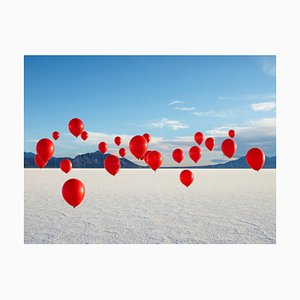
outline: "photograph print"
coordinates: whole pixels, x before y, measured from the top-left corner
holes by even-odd
[[[221,55],[215,56],[193,55],[102,55],[64,56],[26,55],[24,61],[24,244],[276,244],[276,56],[268,55]]]

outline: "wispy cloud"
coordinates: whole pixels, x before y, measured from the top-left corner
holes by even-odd
[[[274,155],[276,152],[276,122],[275,118],[264,118],[262,119],[248,122],[243,125],[233,126],[235,125],[219,127],[208,131],[205,133],[212,136],[216,138],[216,150],[220,149],[220,145],[223,139],[228,137],[228,129],[234,129],[236,133],[235,139],[237,144],[237,156],[245,155],[249,148],[254,147],[259,147],[263,149],[267,155]]]
[[[232,96],[221,96],[220,95],[219,100],[234,100],[232,101],[238,100],[236,101],[246,100],[250,101],[257,100],[266,100],[270,99],[274,100],[276,97],[277,96],[273,93],[268,93],[264,94],[260,94],[250,95]]]
[[[173,140],[171,141],[174,141],[182,143],[182,142],[185,143],[192,143],[194,142],[194,138],[191,134],[191,136],[178,136]]]
[[[169,105],[182,104],[184,103],[184,101],[180,101],[177,100],[173,101],[167,104]]]
[[[23,142],[28,143],[37,143],[38,141],[38,139],[28,139],[30,140],[26,140]]]
[[[248,123],[242,126],[224,126],[216,128],[217,129],[208,130],[207,133],[215,137],[223,137],[228,135],[228,130],[233,129],[235,130],[237,135],[239,136],[248,137],[266,136],[275,136],[276,134],[276,119],[274,118],[264,118],[262,119],[248,122]]]
[[[197,109],[194,107],[174,107],[174,109],[184,111],[192,111]]]
[[[269,111],[275,108],[276,107],[276,103],[274,102],[259,102],[261,103],[257,103],[251,104],[251,106],[252,110],[257,111]]]
[[[276,75],[276,65],[273,61],[269,60],[263,60],[262,65],[262,69],[265,74],[269,76],[275,77]]]
[[[90,131],[88,132],[89,136],[87,140],[83,143],[90,144],[97,144],[102,141],[104,141],[109,144],[114,145],[114,139],[116,136],[120,136],[122,140],[122,145],[128,145],[130,140],[133,136],[132,135],[115,133],[116,134],[111,134],[100,132],[92,132]],[[163,138],[161,137],[151,136],[151,144],[156,144],[163,140]],[[81,139],[80,141],[79,139],[78,142],[82,143]]]
[[[192,112],[193,115],[200,116],[206,116],[221,117],[225,117],[233,115],[233,112],[231,110],[225,111],[218,111],[210,110],[212,111],[198,112],[200,111],[194,112]]]
[[[189,127],[190,126],[186,123],[178,120],[172,120],[165,118],[161,118],[161,119],[155,122],[152,122],[146,125],[155,128],[160,128],[160,129],[164,128],[168,128],[173,130],[184,129]]]

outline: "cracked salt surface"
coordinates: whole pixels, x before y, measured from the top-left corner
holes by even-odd
[[[275,170],[262,170],[258,172],[251,170],[193,170],[195,178],[193,183],[188,189],[179,182],[179,169],[174,170],[161,169],[155,173],[148,169],[123,169],[114,177],[102,169],[73,169],[67,175],[58,169],[25,169],[24,214],[24,243],[29,244],[42,244],[53,243],[57,244],[132,243],[146,244],[165,243],[184,243],[193,244],[206,243],[221,244],[225,243],[236,244],[240,243],[261,244],[276,243],[276,223]],[[82,180],[86,188],[86,195],[81,205],[74,209],[65,202],[61,195],[61,187],[66,180],[73,177]]]

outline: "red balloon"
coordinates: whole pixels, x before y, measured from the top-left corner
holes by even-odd
[[[150,143],[150,134],[146,133],[142,135],[144,136],[142,137],[146,137],[145,138],[147,141],[147,143]]]
[[[119,172],[120,166],[120,161],[118,157],[114,155],[109,155],[105,158],[104,162],[104,166],[107,171],[108,172],[112,175],[114,176]]]
[[[184,153],[181,149],[177,148],[179,149],[175,149],[172,154],[173,159],[178,163],[181,163],[184,158]]]
[[[231,129],[231,130],[228,131],[228,133],[229,137],[234,138],[235,136],[235,131]]]
[[[81,137],[83,141],[84,140],[85,141],[88,137],[88,132],[84,131],[81,133]]]
[[[82,121],[81,120],[77,118],[72,118],[74,119],[70,120],[68,127],[69,127],[69,131],[76,137],[77,137],[82,133],[84,129],[84,125]]]
[[[34,160],[36,165],[40,168],[43,168],[47,163],[42,160],[38,155],[35,155],[35,156]]]
[[[60,135],[58,131],[54,131],[52,134],[53,139],[56,140],[60,137]]]
[[[119,146],[121,143],[121,137],[117,136],[118,137],[115,137],[114,141],[117,146]]]
[[[77,206],[81,203],[84,198],[85,194],[85,188],[83,184],[80,180],[73,178],[68,180],[67,180],[64,184],[62,188],[62,193],[63,197],[67,203],[75,208]]]
[[[51,158],[54,153],[54,145],[52,141],[46,138],[42,138],[44,139],[39,140],[36,146],[36,150],[37,154],[45,163]]]
[[[197,144],[201,145],[202,141],[203,143],[204,137],[204,136],[202,132],[196,132],[194,136],[194,139]]]
[[[182,183],[183,184],[187,187],[193,182],[194,178],[194,177],[193,173],[189,170],[183,170],[180,174],[180,180]]]
[[[147,164],[155,171],[160,167],[163,161],[163,160],[162,156],[160,152],[153,150],[155,151],[151,151],[147,156]]]
[[[196,163],[199,161],[202,156],[202,151],[199,146],[194,146],[190,148],[189,153],[190,158]]]
[[[119,150],[119,154],[122,158],[123,157],[126,155],[126,149],[124,148],[120,148]]]
[[[229,158],[231,158],[235,153],[237,149],[237,146],[233,139],[227,139],[222,142],[221,147],[223,154]]]
[[[140,159],[145,153],[147,151],[148,145],[146,138],[142,136],[138,135],[136,135],[130,140],[129,147],[131,153],[138,159]]]
[[[264,151],[258,148],[252,148],[247,152],[246,157],[246,161],[249,166],[253,169],[257,171],[259,171],[263,166],[265,162],[265,156]]]
[[[214,138],[210,137],[209,137],[205,140],[205,144],[208,150],[211,151],[213,150],[215,146],[215,142]]]
[[[147,150],[143,156],[142,155],[141,160],[144,160],[148,165],[147,159],[148,155],[151,151],[152,150]]]
[[[103,154],[108,150],[108,146],[107,143],[103,142],[100,142],[98,145],[98,147],[99,151]]]
[[[72,168],[72,162],[68,159],[63,159],[60,163],[60,168],[63,172],[68,173]]]

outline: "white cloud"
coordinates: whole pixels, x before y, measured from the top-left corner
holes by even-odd
[[[156,128],[169,128],[173,130],[184,129],[189,127],[189,125],[188,124],[178,120],[172,120],[165,118],[161,118],[160,120],[156,122],[150,123],[146,126],[148,126]]]
[[[261,103],[257,103],[251,104],[251,106],[252,110],[257,111],[269,111],[275,108],[276,107],[276,103],[274,102],[259,102]]]
[[[243,125],[235,126],[234,125],[219,127],[215,129],[206,131],[206,133],[212,136],[216,139],[216,149],[219,149],[221,143],[223,139],[228,137],[228,129],[234,129],[236,133],[235,140],[237,144],[237,152],[236,157],[238,157],[246,154],[250,147],[259,147],[263,149],[267,155],[274,155],[276,152],[276,118],[265,118],[259,120],[251,121]]]
[[[192,111],[197,109],[194,107],[174,107],[174,109],[184,111]]]
[[[184,102],[185,101],[180,101],[177,100],[173,101],[167,104],[170,105],[179,104],[183,104]]]
[[[276,64],[275,64],[269,60],[264,60],[262,63],[262,68],[264,73],[269,76],[275,77],[276,75]]]
[[[214,129],[208,130],[207,133],[212,136],[215,137],[221,137],[228,136],[228,131],[234,127],[236,130],[236,127],[234,126],[221,126],[223,127],[218,127]]]
[[[185,142],[189,143],[194,142],[194,137],[192,136],[178,136],[173,140],[171,141],[181,142]]]
[[[25,140],[25,143],[36,143],[40,140],[38,139],[32,139],[28,140]]]
[[[237,136],[239,136],[245,138],[250,138],[248,137],[254,138],[260,136],[275,136],[276,134],[276,119],[274,118],[265,118],[258,120],[249,122],[243,126],[227,126],[219,127],[215,129],[211,130],[208,130],[207,133],[215,137],[223,137],[228,135],[228,130],[233,129],[235,130]]]
[[[251,95],[233,96],[221,96],[220,95],[219,100],[249,100],[247,101],[256,100],[265,100],[272,99],[272,100],[276,98],[276,95],[273,93],[268,93],[264,94],[259,94]]]
[[[217,112],[218,111],[210,110],[212,111],[198,112],[192,112],[193,115],[200,116],[205,116],[222,117],[226,117],[230,115],[233,115],[233,112],[230,110],[225,111],[221,111]]]
[[[99,142],[104,141],[109,144],[114,145],[114,139],[116,136],[120,136],[122,140],[122,143],[120,147],[123,145],[127,146],[128,145],[130,140],[133,136],[134,135],[122,134],[109,134],[101,132],[89,132],[91,131],[88,132],[89,136],[88,139],[83,143],[92,144],[97,144],[97,146]],[[164,139],[161,137],[151,136],[151,144],[157,144]],[[78,142],[82,143],[81,139],[80,141],[79,139]]]

